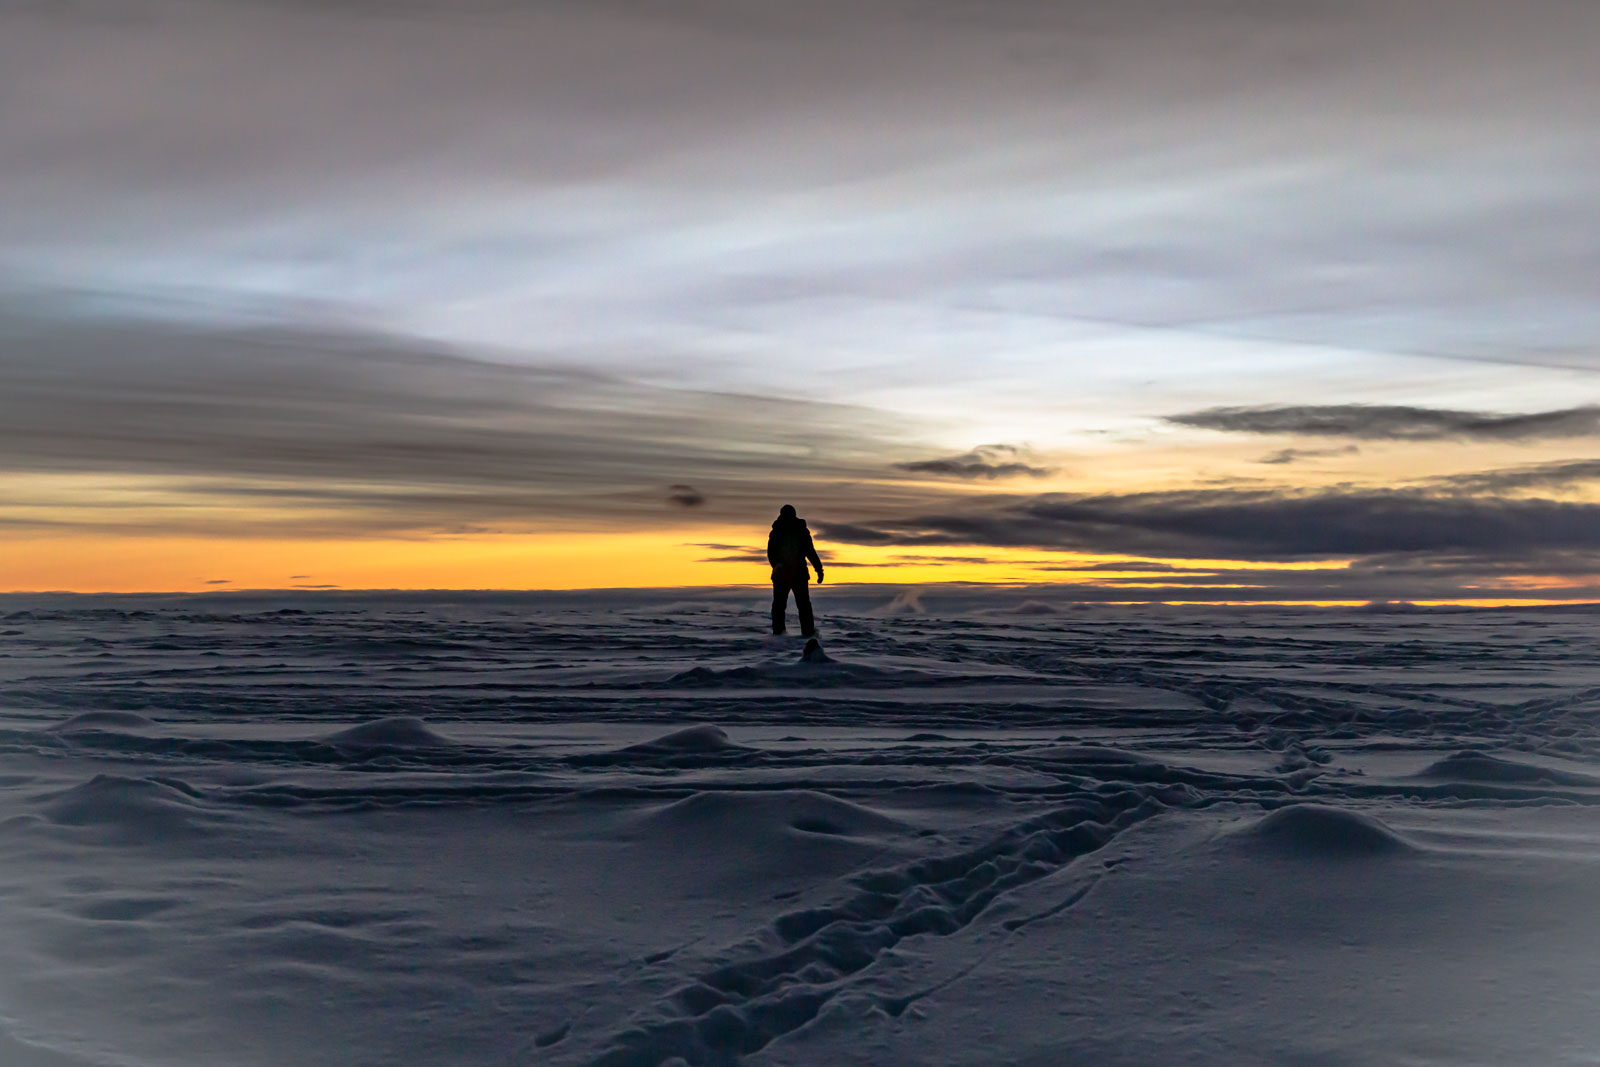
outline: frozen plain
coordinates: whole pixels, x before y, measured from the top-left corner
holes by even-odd
[[[761,593],[0,597],[0,1063],[19,1067],[463,1064],[1596,1064],[1600,1046],[1600,612],[1588,608],[1443,612],[1073,607],[1018,590],[954,589],[925,597],[830,585],[817,592],[828,663],[799,663],[801,640],[764,637]]]

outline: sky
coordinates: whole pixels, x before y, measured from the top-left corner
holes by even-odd
[[[835,581],[1042,583],[1073,599],[1193,601],[1600,600],[1600,7],[1589,0],[1209,0],[860,2],[557,0],[0,0],[0,589],[564,588],[764,583],[763,536],[782,502],[808,518]]]

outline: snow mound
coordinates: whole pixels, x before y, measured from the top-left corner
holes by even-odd
[[[678,730],[648,742],[623,750],[633,751],[712,752],[743,748],[730,740],[724,730],[712,724],[699,724]]]
[[[97,711],[76,714],[50,727],[52,732],[71,732],[80,730],[146,729],[156,725],[151,719],[137,713],[118,711]]]
[[[423,721],[415,717],[403,716],[379,719],[328,735],[322,739],[327,743],[345,748],[385,748],[408,749],[451,747],[454,742],[430,729]]]
[[[690,767],[716,763],[741,762],[758,755],[760,750],[733,742],[721,728],[711,724],[699,724],[681,729],[649,741],[609,751],[575,756],[569,761],[577,765],[600,766],[622,764],[640,764],[669,767]]]
[[[49,821],[62,826],[108,828],[125,840],[142,841],[191,832],[196,829],[196,818],[200,813],[197,791],[183,782],[172,779],[130,778],[116,775],[100,774],[85,782],[56,794],[44,807],[44,815]]]
[[[1484,784],[1523,785],[1536,784],[1575,786],[1600,786],[1600,778],[1511,760],[1481,752],[1467,750],[1458,752],[1431,764],[1417,775],[1421,778],[1436,779]]]
[[[749,840],[772,834],[802,834],[847,837],[866,836],[905,829],[906,823],[865,806],[812,790],[779,790],[760,792],[709,791],[696,793],[642,817],[640,827],[653,833],[727,836],[731,840]]]
[[[1382,822],[1372,817],[1343,809],[1314,804],[1294,804],[1274,811],[1244,828],[1229,833],[1232,840],[1253,850],[1288,856],[1339,859],[1373,858],[1410,852],[1415,847]]]

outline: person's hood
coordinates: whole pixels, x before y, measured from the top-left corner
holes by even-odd
[[[797,516],[785,516],[781,515],[772,523],[772,528],[775,530],[782,526],[798,526],[804,528],[806,525],[806,520]]]

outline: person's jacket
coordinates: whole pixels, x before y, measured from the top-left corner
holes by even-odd
[[[774,568],[804,572],[806,561],[810,561],[820,575],[823,569],[822,564],[805,521],[799,517],[780,516],[772,525],[767,548],[767,558]]]

